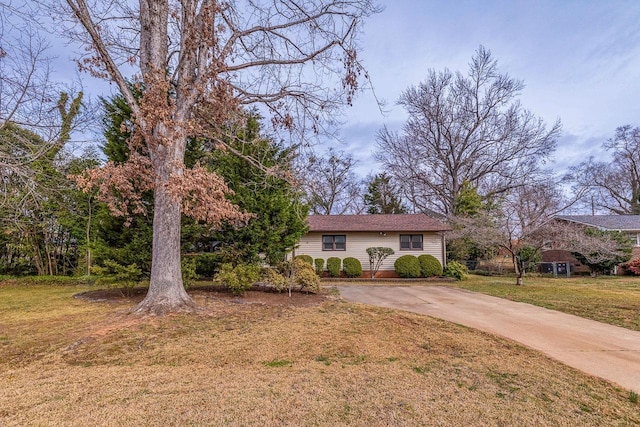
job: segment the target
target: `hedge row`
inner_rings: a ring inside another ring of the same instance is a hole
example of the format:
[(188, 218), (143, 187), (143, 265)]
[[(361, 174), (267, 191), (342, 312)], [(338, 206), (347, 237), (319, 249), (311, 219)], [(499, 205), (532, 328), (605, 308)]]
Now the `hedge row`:
[(412, 255), (404, 255), (400, 257), (395, 261), (394, 266), (396, 274), (403, 278), (434, 277), (443, 275), (442, 265), (440, 263), (434, 256), (425, 254), (417, 257)]
[[(357, 258), (348, 257), (343, 260), (337, 257), (329, 257), (326, 261), (326, 268), (330, 277), (340, 277), (342, 271), (346, 277), (353, 278), (362, 276), (363, 271), (361, 263)], [(299, 255), (295, 257), (315, 266), (316, 273), (320, 276), (322, 275), (325, 262), (323, 259), (319, 258), (314, 260), (310, 255)]]

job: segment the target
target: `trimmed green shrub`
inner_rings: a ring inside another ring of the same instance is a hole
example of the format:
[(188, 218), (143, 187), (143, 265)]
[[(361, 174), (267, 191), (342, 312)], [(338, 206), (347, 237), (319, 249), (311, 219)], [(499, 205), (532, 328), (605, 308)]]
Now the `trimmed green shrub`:
[(456, 278), (458, 280), (466, 280), (468, 272), (468, 270), (466, 266), (456, 261), (450, 261), (447, 265), (444, 274), (445, 276), (450, 277)]
[(418, 258), (412, 255), (403, 255), (397, 259), (394, 263), (395, 272), (399, 276), (403, 278), (416, 278), (420, 277), (421, 273), (420, 263), (418, 260)]
[(302, 260), (312, 266), (314, 265), (314, 261), (312, 257), (309, 255), (304, 254), (302, 255), (298, 255), (294, 258)]
[(443, 273), (442, 265), (440, 263), (438, 259), (431, 255), (427, 254), (424, 254), (417, 257), (420, 264), (421, 269), (421, 273), (423, 277), (428, 277), (441, 276)]
[(324, 266), (324, 259), (320, 258), (318, 258), (314, 260), (314, 261), (316, 273), (318, 276), (322, 277), (323, 270)]
[(350, 257), (346, 257), (343, 261), (343, 269), (346, 276), (350, 278), (360, 277), (362, 274), (362, 267), (360, 261), (356, 258)]
[(338, 277), (340, 276), (341, 264), (341, 259), (337, 257), (331, 257), (327, 259), (327, 269), (331, 277)]
[(230, 263), (226, 263), (221, 266), (220, 272), (216, 275), (215, 280), (218, 283), (226, 286), (231, 290), (234, 295), (242, 295), (258, 281), (260, 277), (260, 267), (256, 265), (246, 264), (240, 264), (234, 267)]

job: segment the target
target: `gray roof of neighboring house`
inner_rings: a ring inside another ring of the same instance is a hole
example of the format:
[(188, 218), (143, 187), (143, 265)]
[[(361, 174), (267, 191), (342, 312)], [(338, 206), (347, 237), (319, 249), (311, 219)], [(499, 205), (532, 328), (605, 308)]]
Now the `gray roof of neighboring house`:
[(435, 219), (429, 217), (423, 214), (374, 214), (370, 215), (311, 215), (307, 217), (310, 232), (347, 232), (360, 231), (391, 232), (395, 231), (404, 232), (439, 231), (447, 231), (451, 228)]
[(621, 231), (640, 231), (640, 215), (558, 215), (554, 217), (561, 220), (573, 222), (608, 230)]

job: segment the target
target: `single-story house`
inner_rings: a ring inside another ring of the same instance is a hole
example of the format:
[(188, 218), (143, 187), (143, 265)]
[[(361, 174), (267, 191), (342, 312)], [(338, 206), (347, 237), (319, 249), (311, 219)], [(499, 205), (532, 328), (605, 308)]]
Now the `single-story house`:
[(357, 258), (361, 262), (364, 272), (369, 273), (369, 259), (366, 249), (370, 247), (390, 247), (396, 252), (383, 261), (376, 277), (394, 277), (394, 261), (402, 255), (409, 254), (417, 256), (424, 254), (430, 254), (437, 258), (444, 267), (446, 263), (446, 245), (444, 232), (450, 230), (448, 226), (424, 214), (377, 214), (375, 215), (311, 215), (307, 217), (309, 231), (301, 239), (294, 255), (308, 255), (315, 259), (320, 258), (326, 260), (330, 257), (338, 257), (342, 259), (349, 257)]

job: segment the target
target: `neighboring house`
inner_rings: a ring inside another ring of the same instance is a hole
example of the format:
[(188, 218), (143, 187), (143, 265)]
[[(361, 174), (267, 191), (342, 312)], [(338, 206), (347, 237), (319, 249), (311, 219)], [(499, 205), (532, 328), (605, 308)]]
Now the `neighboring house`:
[[(640, 257), (640, 215), (557, 215), (554, 219), (596, 228), (605, 231), (617, 231), (627, 234), (634, 243), (635, 247), (633, 253), (633, 257)], [(573, 264), (576, 272), (588, 271), (588, 268), (582, 264), (572, 256), (570, 252), (563, 250), (555, 250), (553, 248), (542, 252), (542, 262), (564, 262)]]
[(616, 231), (628, 234), (635, 243), (636, 247), (640, 246), (640, 215), (557, 215), (554, 219), (575, 223), (608, 231)]
[(430, 254), (437, 258), (444, 267), (446, 263), (446, 246), (444, 232), (450, 230), (446, 225), (423, 214), (378, 214), (374, 215), (312, 215), (307, 217), (309, 231), (301, 239), (294, 255), (308, 255), (315, 259), (320, 257), (326, 261), (329, 257), (347, 258), (352, 256), (361, 262), (364, 272), (369, 273), (369, 260), (366, 249), (370, 247), (391, 247), (395, 253), (386, 259), (380, 268), (377, 276), (391, 276), (394, 270), (394, 262), (398, 257), (408, 254), (415, 255)]

